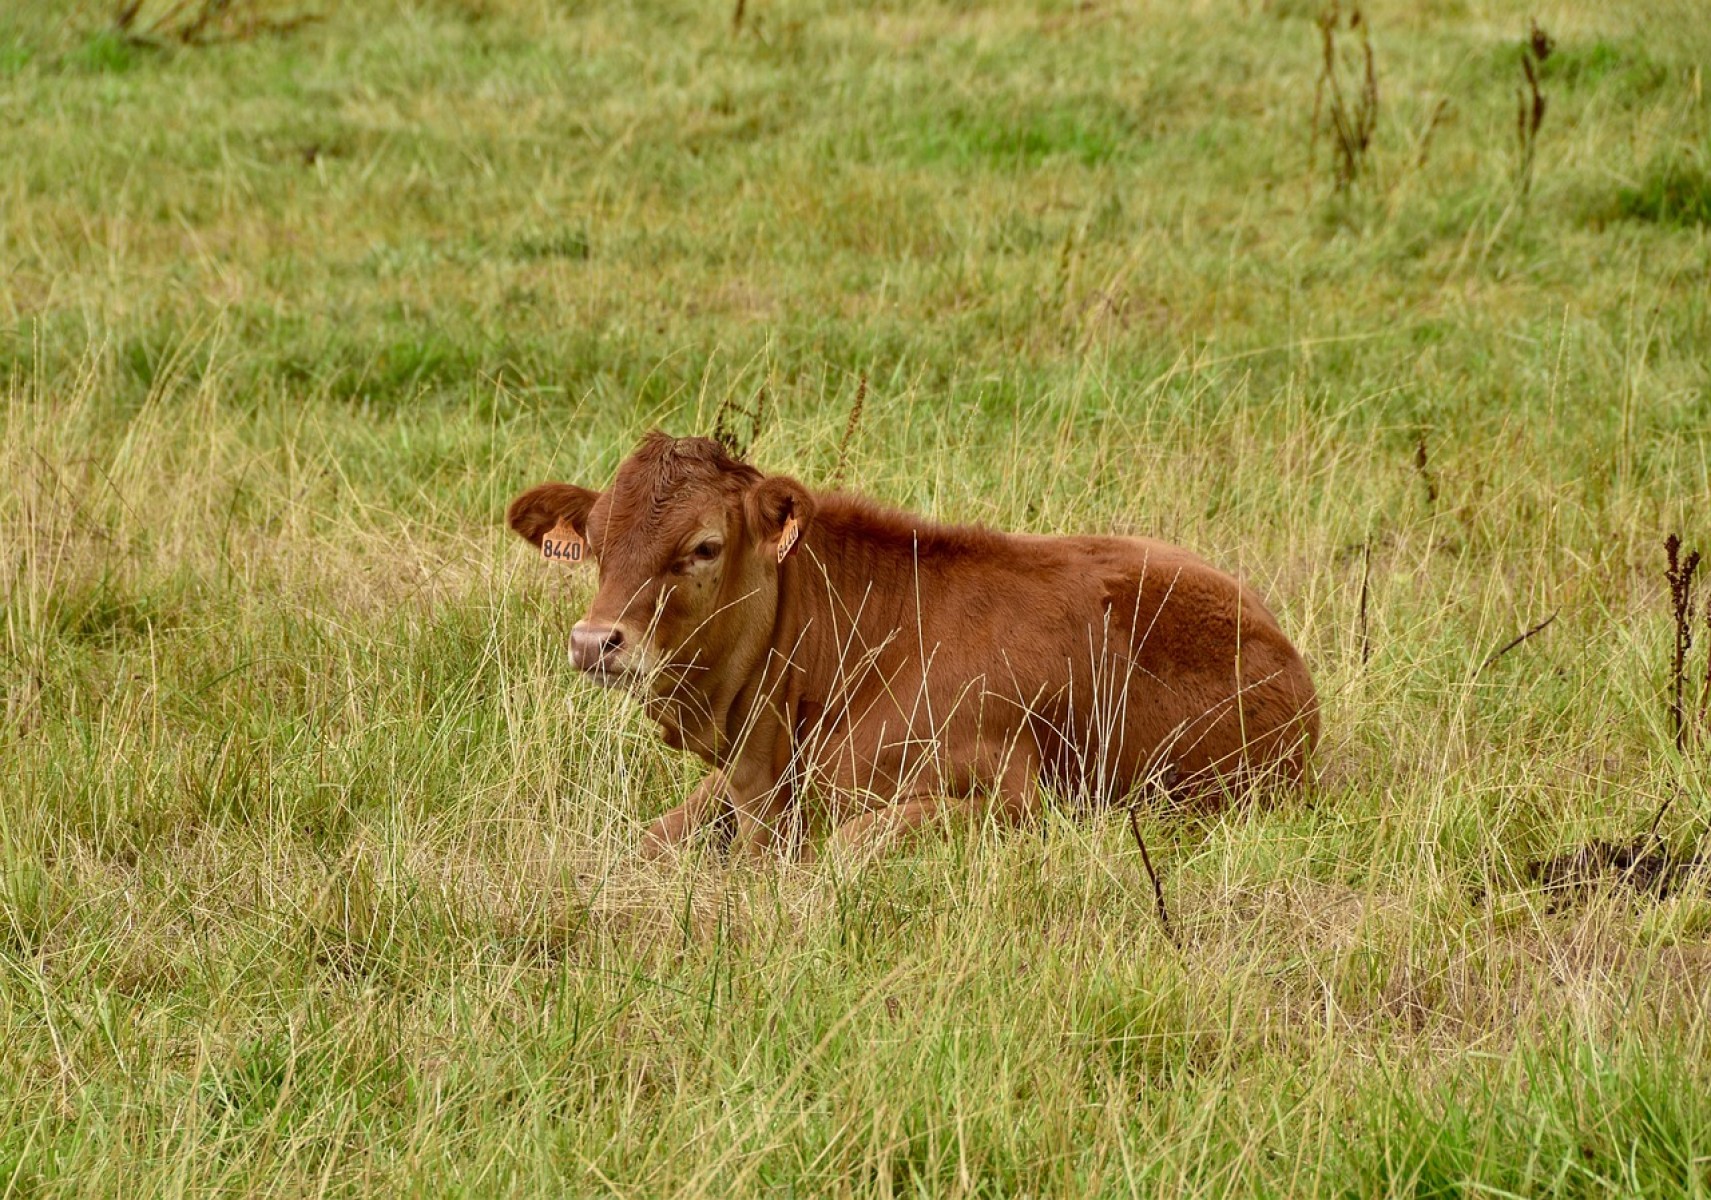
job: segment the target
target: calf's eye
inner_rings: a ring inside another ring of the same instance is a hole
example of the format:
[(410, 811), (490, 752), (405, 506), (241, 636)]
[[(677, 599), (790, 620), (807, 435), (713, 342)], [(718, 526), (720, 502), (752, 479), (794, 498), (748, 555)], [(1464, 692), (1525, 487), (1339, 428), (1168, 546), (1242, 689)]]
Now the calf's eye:
[(718, 558), (722, 550), (722, 542), (715, 540), (709, 540), (698, 544), (672, 566), (672, 573), (681, 574), (698, 565), (708, 563)]

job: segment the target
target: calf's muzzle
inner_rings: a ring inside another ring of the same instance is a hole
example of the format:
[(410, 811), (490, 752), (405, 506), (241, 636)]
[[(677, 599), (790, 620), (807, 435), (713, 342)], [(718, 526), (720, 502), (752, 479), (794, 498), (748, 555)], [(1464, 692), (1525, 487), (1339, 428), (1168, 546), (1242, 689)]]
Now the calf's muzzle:
[(571, 660), (577, 669), (586, 673), (606, 673), (620, 668), (616, 661), (625, 646), (625, 634), (621, 627), (613, 625), (599, 625), (584, 621), (576, 624), (571, 630)]

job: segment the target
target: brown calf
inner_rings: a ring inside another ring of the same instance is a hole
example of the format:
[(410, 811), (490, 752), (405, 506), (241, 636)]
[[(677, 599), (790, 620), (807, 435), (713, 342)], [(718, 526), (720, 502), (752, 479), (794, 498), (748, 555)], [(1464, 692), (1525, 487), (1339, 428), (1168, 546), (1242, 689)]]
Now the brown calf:
[(921, 823), (953, 805), (1014, 820), (1038, 810), (1040, 783), (1112, 802), (1149, 780), (1204, 800), (1265, 779), (1297, 784), (1318, 729), (1317, 698), (1304, 662), (1254, 592), (1180, 548), (1141, 538), (1018, 535), (938, 524), (843, 494), (811, 492), (792, 478), (764, 475), (707, 438), (675, 439), (656, 431), (625, 460), (605, 493), (551, 482), (522, 493), (508, 509), (511, 528), (552, 558), (596, 560), (600, 582), (591, 609), (570, 635), (573, 665), (599, 683), (631, 685), (671, 747), (688, 749), (714, 768), (684, 804), (653, 822), (646, 845), (659, 852), (715, 821), (745, 850), (798, 849), (805, 822), (830, 823), (840, 844), (859, 844)]

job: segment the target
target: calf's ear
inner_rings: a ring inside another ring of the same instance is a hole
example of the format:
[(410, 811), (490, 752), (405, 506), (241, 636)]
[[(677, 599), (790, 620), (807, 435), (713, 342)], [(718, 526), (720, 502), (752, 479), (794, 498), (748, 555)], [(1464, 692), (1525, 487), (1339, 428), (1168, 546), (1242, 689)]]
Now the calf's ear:
[(745, 508), (749, 525), (760, 551), (781, 564), (799, 545), (813, 519), (816, 507), (814, 499), (804, 486), (790, 477), (774, 476), (763, 479), (747, 492)]
[(569, 484), (550, 482), (534, 487), (516, 497), (509, 506), (506, 519), (511, 528), (538, 549), (547, 537), (580, 543), (586, 538), (586, 522), (591, 509), (600, 494)]

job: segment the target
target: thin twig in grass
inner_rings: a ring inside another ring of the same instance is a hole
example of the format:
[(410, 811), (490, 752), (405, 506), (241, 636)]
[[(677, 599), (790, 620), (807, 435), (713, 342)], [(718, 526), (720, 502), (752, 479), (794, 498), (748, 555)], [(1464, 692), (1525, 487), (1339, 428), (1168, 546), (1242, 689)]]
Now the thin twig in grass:
[(1558, 616), (1558, 612), (1553, 612), (1543, 620), (1534, 625), (1493, 652), (1482, 662), (1476, 674), (1482, 672), (1507, 653), (1519, 646), (1552, 624)]
[(1361, 662), (1363, 666), (1370, 661), (1370, 646), (1368, 628), (1368, 613), (1370, 566), (1370, 539), (1362, 543), (1362, 572), (1358, 608), (1358, 627)]
[(1674, 634), (1670, 684), (1670, 709), (1677, 752), (1684, 750), (1689, 726), (1686, 717), (1684, 698), (1686, 660), (1692, 644), (1693, 593), (1693, 578), (1701, 557), (1697, 550), (1690, 552), (1684, 560), (1680, 558), (1681, 538), (1672, 532), (1664, 541), (1667, 560), (1666, 580), (1670, 591), (1674, 624)]
[(1664, 817), (1673, 804), (1675, 800), (1681, 793), (1682, 789), (1678, 785), (1665, 799), (1659, 807), (1655, 814), (1648, 831), (1648, 840), (1655, 842), (1658, 838), (1658, 831)]
[(830, 488), (835, 489), (841, 486), (847, 469), (849, 452), (864, 412), (868, 388), (868, 376), (864, 371), (859, 378), (857, 392), (848, 417), (843, 435), (839, 445), (837, 463), (830, 481)]
[(1431, 141), (1436, 131), (1448, 113), (1450, 104), (1448, 97), (1439, 97), (1428, 119), (1426, 126), (1417, 143), (1416, 168), (1423, 169), (1426, 165)]
[(1138, 823), (1138, 806), (1132, 804), (1128, 810), (1130, 829), (1141, 854), (1142, 862), (1153, 888), (1156, 909), (1163, 931), (1174, 946), (1181, 950), (1181, 942), (1170, 920), (1161, 883), (1151, 861), (1149, 852)]
[(1540, 68), (1554, 48), (1554, 40), (1533, 20), (1528, 40), (1522, 45), (1521, 58), (1524, 86), (1517, 86), (1517, 129), (1518, 147), (1517, 186), (1522, 197), (1530, 193), (1539, 132), (1546, 112), (1546, 100), (1539, 87)]
[(746, 7), (746, 0), (735, 0), (731, 23), (732, 36), (737, 36), (741, 33)]

